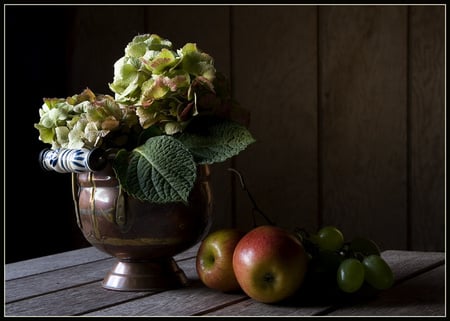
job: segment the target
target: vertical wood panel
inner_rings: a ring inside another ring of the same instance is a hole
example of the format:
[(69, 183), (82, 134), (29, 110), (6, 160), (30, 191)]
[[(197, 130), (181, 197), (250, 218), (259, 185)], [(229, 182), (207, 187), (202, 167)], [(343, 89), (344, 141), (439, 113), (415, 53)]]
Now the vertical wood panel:
[[(201, 49), (213, 56), (215, 60), (215, 67), (230, 78), (230, 33), (229, 20), (230, 8), (226, 6), (146, 6), (146, 29), (142, 31), (149, 33), (155, 33), (172, 41), (175, 48), (179, 48), (188, 42), (194, 42)], [(227, 170), (230, 166), (231, 160), (211, 165), (211, 181), (214, 199), (214, 214), (212, 230), (218, 229), (218, 228), (231, 226), (232, 222), (231, 209), (231, 181)]]
[(72, 58), (70, 62), (71, 74), (68, 78), (71, 90), (67, 95), (78, 93), (88, 87), (95, 92), (113, 95), (113, 92), (109, 88), (108, 83), (113, 82), (114, 72), (114, 64), (124, 53), (124, 48), (134, 35), (140, 32), (144, 29), (144, 20), (145, 16), (142, 8), (134, 6), (82, 6), (78, 7), (73, 7), (76, 14), (72, 34), (72, 47), (69, 49), (72, 54)]
[[(236, 158), (236, 168), (242, 172), (248, 187), (260, 208), (280, 226), (292, 229), (295, 225), (313, 229), (317, 224), (317, 98), (317, 50), (316, 16), (317, 8), (313, 6), (268, 6), (254, 7), (238, 6), (233, 8), (232, 14), (233, 74), (235, 98), (251, 111), (250, 129), (257, 141)], [(243, 229), (252, 228), (251, 210), (252, 206), (246, 194), (237, 185), (236, 190), (236, 218), (238, 226)], [(259, 216), (258, 223), (266, 223)]]
[(445, 105), (444, 101), (445, 85), (445, 58), (444, 54), (445, 34), (445, 6), (412, 6), (410, 10), (410, 44), (409, 48), (410, 60), (410, 158), (410, 178), (411, 248), (415, 250), (429, 250), (444, 251), (444, 243), (445, 215), (444, 208), (444, 184), (445, 180), (444, 165), (444, 149)]
[(406, 247), (406, 96), (406, 62), (407, 8), (394, 6), (335, 6), (320, 8), (319, 45), (320, 50), (321, 134), (323, 193), (323, 224), (334, 224), (341, 227), (347, 239), (359, 235), (373, 238), (383, 248), (402, 249)]

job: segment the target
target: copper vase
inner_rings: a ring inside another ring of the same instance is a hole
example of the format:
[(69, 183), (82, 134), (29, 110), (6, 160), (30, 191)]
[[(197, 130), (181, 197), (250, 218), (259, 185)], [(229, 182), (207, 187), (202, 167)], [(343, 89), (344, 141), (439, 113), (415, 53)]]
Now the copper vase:
[(73, 187), (76, 212), (78, 224), (85, 238), (96, 248), (118, 258), (117, 262), (107, 274), (102, 282), (102, 286), (107, 289), (123, 291), (149, 291), (180, 287), (186, 285), (188, 281), (184, 273), (173, 260), (173, 256), (186, 250), (198, 243), (209, 231), (212, 220), (212, 208), (213, 200), (209, 182), (210, 172), (208, 165), (198, 165), (197, 170), (197, 180), (189, 197), (188, 206), (180, 202), (164, 204), (159, 204), (148, 202), (143, 202), (128, 195), (122, 190), (111, 166), (107, 165), (103, 170), (96, 172), (89, 172), (73, 174)]

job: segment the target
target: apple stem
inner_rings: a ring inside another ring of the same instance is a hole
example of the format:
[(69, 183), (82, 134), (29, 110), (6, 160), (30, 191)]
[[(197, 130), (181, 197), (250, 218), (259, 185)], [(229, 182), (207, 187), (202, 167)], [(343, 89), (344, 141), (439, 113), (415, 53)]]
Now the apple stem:
[(233, 168), (228, 168), (228, 170), (234, 172), (239, 178), (240, 184), (242, 188), (247, 194), (253, 206), (252, 212), (254, 225), (256, 226), (255, 216), (254, 216), (253, 212), (256, 211), (271, 225), (275, 226), (276, 224), (271, 220), (270, 220), (268, 216), (264, 214), (262, 210), (259, 208), (250, 192), (246, 186), (242, 174), (237, 170)]

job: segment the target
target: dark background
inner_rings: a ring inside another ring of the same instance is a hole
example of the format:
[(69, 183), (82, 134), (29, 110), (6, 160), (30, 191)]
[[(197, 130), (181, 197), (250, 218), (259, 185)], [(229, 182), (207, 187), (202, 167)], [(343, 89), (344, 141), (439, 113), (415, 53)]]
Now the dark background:
[(49, 147), (37, 139), (39, 135), (33, 124), (39, 122), (38, 110), (42, 104), (42, 97), (65, 97), (70, 95), (71, 89), (67, 79), (70, 74), (71, 50), (71, 33), (73, 32), (74, 10), (68, 7), (45, 6), (6, 7), (5, 28), (5, 149), (6, 154), (5, 165), (5, 202), (6, 206), (5, 227), (6, 262), (14, 261), (58, 252), (77, 247), (87, 245), (78, 232), (70, 206), (72, 202), (70, 176), (44, 171), (39, 167), (38, 156), (41, 149)]
[(177, 49), (187, 42), (195, 42), (215, 58), (217, 68), (231, 78), (235, 97), (253, 113), (250, 128), (258, 141), (234, 159), (213, 167), (213, 188), (215, 200), (214, 229), (227, 226), (251, 227), (251, 204), (226, 168), (232, 165), (242, 171), (248, 186), (261, 208), (282, 227), (302, 226), (312, 230), (326, 224), (334, 224), (342, 229), (346, 238), (361, 234), (376, 240), (383, 249), (444, 250), (445, 226), (444, 176), (445, 84), (444, 74), (445, 58), (445, 6), (108, 6), (19, 6), (7, 5), (5, 9), (5, 257), (6, 263), (88, 246), (76, 224), (73, 205), (70, 174), (43, 172), (37, 161), (39, 152), (47, 146), (38, 141), (38, 131), (32, 126), (39, 121), (38, 111), (45, 97), (66, 97), (80, 92), (87, 87), (98, 93), (109, 93), (108, 84), (113, 78), (113, 63), (122, 56), (125, 46), (137, 33), (156, 33), (171, 40)]

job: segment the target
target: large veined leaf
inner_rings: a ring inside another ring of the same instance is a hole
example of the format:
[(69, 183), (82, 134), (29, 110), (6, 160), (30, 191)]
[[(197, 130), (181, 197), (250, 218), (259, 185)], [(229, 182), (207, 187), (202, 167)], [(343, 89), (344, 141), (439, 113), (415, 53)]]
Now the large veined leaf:
[(193, 187), (196, 179), (196, 164), (190, 151), (178, 140), (170, 136), (163, 135), (149, 138), (146, 143), (136, 148), (130, 153), (122, 149), (116, 156), (113, 166), (122, 188), (130, 195), (144, 201), (148, 201), (156, 203), (181, 202), (187, 203), (189, 194)]
[(224, 161), (229, 158), (238, 154), (242, 151), (249, 145), (256, 141), (246, 127), (233, 121), (211, 116), (205, 116), (193, 119), (184, 132), (180, 135), (179, 139), (192, 153), (195, 161), (199, 164), (211, 164)]

